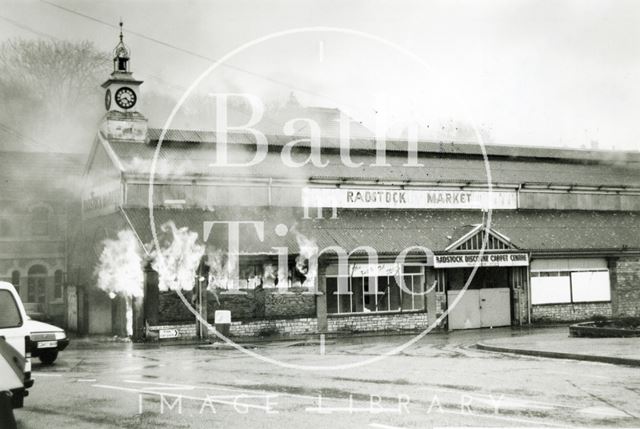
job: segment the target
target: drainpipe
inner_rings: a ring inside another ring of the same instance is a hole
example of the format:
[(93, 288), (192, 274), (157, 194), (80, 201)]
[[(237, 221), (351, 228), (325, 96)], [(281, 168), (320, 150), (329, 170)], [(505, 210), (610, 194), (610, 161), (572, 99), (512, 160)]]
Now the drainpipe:
[(531, 297), (530, 271), (531, 257), (531, 253), (529, 253), (529, 264), (526, 269), (527, 274), (526, 278), (527, 298), (528, 323), (529, 327), (531, 324), (531, 314), (532, 310)]

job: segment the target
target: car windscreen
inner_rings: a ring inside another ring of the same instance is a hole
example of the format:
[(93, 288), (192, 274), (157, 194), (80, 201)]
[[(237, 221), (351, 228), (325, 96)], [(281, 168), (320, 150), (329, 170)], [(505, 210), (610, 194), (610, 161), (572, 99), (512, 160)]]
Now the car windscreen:
[(18, 306), (11, 292), (7, 290), (0, 290), (0, 329), (7, 328), (11, 328), (21, 326), (22, 320)]

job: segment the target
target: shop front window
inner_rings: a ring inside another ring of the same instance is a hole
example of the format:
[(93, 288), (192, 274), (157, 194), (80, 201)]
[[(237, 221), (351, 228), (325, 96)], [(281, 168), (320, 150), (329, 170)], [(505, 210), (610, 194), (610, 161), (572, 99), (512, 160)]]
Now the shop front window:
[(54, 274), (54, 299), (61, 299), (62, 297), (63, 274), (62, 270), (56, 270)]
[(586, 270), (584, 271), (543, 271), (531, 273), (531, 301), (533, 305), (548, 304), (562, 304), (596, 302), (607, 302), (611, 300), (610, 291), (609, 273), (608, 270)]
[[(328, 313), (337, 314), (360, 313), (395, 312), (424, 310), (424, 275), (422, 266), (404, 266), (399, 273), (397, 268), (391, 267), (392, 263), (387, 265), (374, 275), (364, 272), (355, 272), (351, 269), (351, 275), (347, 280), (348, 290), (340, 291), (338, 287), (338, 277), (329, 275), (326, 278), (327, 309)], [(404, 280), (404, 291), (398, 284), (396, 275)]]
[(209, 258), (209, 285), (214, 288), (231, 291), (234, 290), (252, 290), (258, 288), (286, 288), (297, 285), (292, 283), (291, 274), (290, 269), (279, 269), (277, 258), (245, 259), (240, 260), (238, 273), (230, 273), (227, 259), (223, 256), (218, 257), (214, 255), (214, 257)]
[(45, 267), (41, 265), (33, 265), (28, 272), (28, 302), (36, 302), (44, 305), (46, 298), (46, 291), (45, 287), (46, 281), (47, 271)]

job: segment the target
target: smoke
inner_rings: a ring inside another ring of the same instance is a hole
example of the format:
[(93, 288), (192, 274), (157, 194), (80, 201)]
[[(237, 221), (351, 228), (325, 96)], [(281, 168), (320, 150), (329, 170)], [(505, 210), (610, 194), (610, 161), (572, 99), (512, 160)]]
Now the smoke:
[(133, 232), (129, 230), (123, 230), (118, 233), (117, 239), (107, 239), (103, 241), (104, 247), (94, 272), (97, 277), (97, 286), (106, 292), (113, 298), (117, 295), (128, 297), (143, 297), (143, 284), (144, 276), (142, 266), (142, 259), (140, 251), (140, 247)]
[(290, 230), (295, 234), (297, 243), (299, 248), (299, 254), (296, 258), (296, 271), (304, 276), (305, 280), (302, 284), (303, 287), (311, 288), (315, 288), (318, 269), (318, 255), (319, 249), (314, 239), (309, 239), (294, 227)]
[(164, 291), (169, 290), (193, 290), (194, 284), (195, 274), (205, 250), (204, 245), (197, 243), (198, 234), (185, 227), (181, 228), (177, 228), (174, 223), (170, 221), (162, 225), (160, 229), (166, 236), (163, 244), (161, 242), (161, 248), (155, 250), (152, 265), (153, 269), (157, 271), (159, 275), (159, 288)]

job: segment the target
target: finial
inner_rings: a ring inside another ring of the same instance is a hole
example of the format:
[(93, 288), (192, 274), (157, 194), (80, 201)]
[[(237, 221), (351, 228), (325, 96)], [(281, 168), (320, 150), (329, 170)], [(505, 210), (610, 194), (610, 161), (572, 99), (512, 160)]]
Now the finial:
[(114, 71), (128, 72), (128, 63), (130, 56), (130, 52), (128, 48), (123, 41), (123, 22), (121, 17), (119, 22), (120, 30), (119, 38), (119, 42), (114, 50)]

